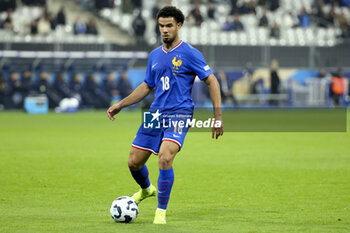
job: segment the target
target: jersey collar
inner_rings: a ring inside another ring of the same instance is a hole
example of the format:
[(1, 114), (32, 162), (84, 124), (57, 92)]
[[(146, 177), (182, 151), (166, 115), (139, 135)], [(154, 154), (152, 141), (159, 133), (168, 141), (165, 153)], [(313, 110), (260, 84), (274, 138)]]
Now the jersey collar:
[(173, 51), (179, 47), (181, 46), (184, 41), (182, 39), (175, 47), (168, 51), (165, 50), (164, 45), (163, 43), (162, 47), (162, 51), (166, 54), (169, 53)]

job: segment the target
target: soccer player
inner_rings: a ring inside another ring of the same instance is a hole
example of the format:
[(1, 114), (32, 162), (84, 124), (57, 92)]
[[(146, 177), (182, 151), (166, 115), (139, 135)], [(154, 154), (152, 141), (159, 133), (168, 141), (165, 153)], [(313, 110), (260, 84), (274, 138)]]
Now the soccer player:
[[(154, 89), (155, 91), (155, 98), (150, 108), (150, 112), (153, 112), (153, 120), (167, 114), (170, 115), (180, 114), (193, 115), (193, 104), (191, 98), (191, 91), (193, 82), (196, 75), (208, 85), (211, 99), (213, 104), (215, 122), (220, 122), (212, 128), (212, 138), (218, 138), (223, 132), (220, 90), (219, 83), (199, 51), (180, 39), (178, 33), (184, 22), (184, 15), (180, 10), (172, 6), (168, 6), (161, 9), (157, 16), (159, 27), (163, 41), (163, 45), (157, 48), (150, 53), (148, 60), (148, 65), (144, 82), (137, 87), (131, 94), (107, 110), (107, 114), (110, 120), (115, 120), (114, 116), (120, 112), (123, 108), (139, 102), (144, 98)], [(137, 133), (132, 145), (128, 161), (128, 165), (132, 175), (135, 180), (141, 187), (140, 191), (131, 196), (138, 204), (146, 198), (157, 195), (156, 188), (150, 183), (148, 170), (145, 164), (152, 153), (158, 155), (159, 159), (158, 196), (158, 207), (155, 213), (154, 224), (166, 224), (166, 212), (171, 190), (174, 180), (173, 161), (178, 151), (182, 148), (187, 129), (185, 128), (167, 128), (146, 130), (143, 123)]]

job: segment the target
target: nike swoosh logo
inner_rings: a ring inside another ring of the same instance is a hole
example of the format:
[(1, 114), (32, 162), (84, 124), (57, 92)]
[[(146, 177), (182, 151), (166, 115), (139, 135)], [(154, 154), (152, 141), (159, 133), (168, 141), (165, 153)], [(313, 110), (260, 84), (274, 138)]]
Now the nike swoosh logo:
[(159, 63), (154, 63), (156, 64), (152, 65), (152, 70), (157, 64)]
[(180, 136), (173, 134), (173, 137), (180, 138)]

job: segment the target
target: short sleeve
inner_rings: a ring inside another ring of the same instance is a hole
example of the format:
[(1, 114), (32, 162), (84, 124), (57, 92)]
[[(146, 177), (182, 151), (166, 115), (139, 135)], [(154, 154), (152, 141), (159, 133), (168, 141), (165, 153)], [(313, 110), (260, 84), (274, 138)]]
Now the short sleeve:
[(193, 48), (191, 48), (192, 52), (191, 63), (193, 72), (202, 80), (209, 76), (212, 72), (209, 66), (206, 62), (202, 54), (197, 49)]
[(154, 78), (152, 75), (152, 61), (151, 54), (150, 54), (148, 59), (148, 63), (145, 77), (144, 81), (150, 88), (154, 88), (155, 85)]

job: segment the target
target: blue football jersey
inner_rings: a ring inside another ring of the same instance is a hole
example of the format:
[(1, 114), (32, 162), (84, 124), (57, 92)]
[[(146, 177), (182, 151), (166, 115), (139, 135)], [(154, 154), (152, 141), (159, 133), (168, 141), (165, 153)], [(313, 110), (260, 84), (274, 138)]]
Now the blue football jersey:
[(164, 45), (159, 47), (151, 52), (148, 59), (148, 65), (144, 82), (150, 87), (155, 89), (155, 99), (151, 106), (151, 109), (160, 109), (164, 112), (175, 112), (187, 109), (193, 111), (193, 103), (191, 97), (191, 92), (194, 80), (197, 75), (202, 80), (209, 76), (212, 72), (210, 68), (207, 64), (202, 54), (196, 49), (190, 45), (182, 41), (178, 45), (168, 51), (164, 50)]

